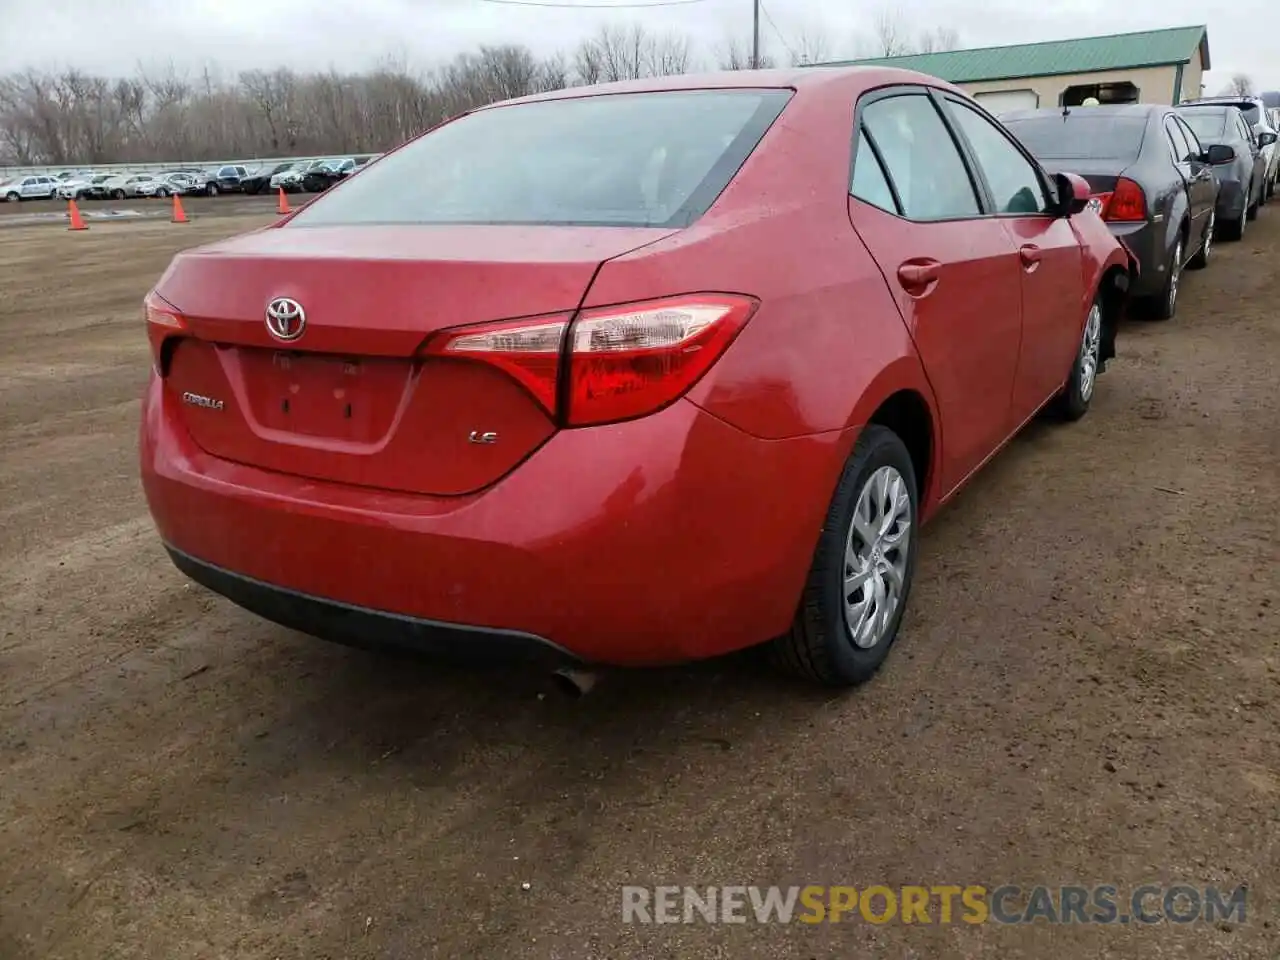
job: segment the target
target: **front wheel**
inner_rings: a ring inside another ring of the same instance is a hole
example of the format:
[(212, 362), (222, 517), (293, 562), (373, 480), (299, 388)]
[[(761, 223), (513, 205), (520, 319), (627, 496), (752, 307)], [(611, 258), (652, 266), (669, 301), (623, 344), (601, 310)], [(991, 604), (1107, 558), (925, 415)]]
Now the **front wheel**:
[(867, 681), (880, 668), (896, 638), (909, 596), (916, 560), (916, 531), (918, 511), (917, 480), (910, 455), (903, 441), (890, 429), (873, 423), (864, 430), (845, 466), (823, 526), (796, 617), (789, 632), (771, 643), (776, 664), (794, 675), (828, 686), (847, 687)]
[(5, 196), (6, 201), (10, 203), (17, 203), (21, 201), (21, 197), (19, 193), (10, 191)]

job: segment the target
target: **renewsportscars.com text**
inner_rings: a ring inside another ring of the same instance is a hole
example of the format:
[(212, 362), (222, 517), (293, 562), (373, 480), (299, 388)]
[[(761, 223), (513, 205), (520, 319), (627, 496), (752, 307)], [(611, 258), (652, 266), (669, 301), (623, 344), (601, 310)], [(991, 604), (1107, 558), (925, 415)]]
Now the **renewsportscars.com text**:
[(1030, 924), (1145, 924), (1231, 921), (1244, 924), (1246, 917), (1246, 886), (1227, 891), (1211, 886), (1143, 884), (1126, 893), (1116, 885), (1034, 887), (939, 884), (928, 886), (769, 886), (623, 886), (622, 891), (623, 922), (644, 924), (717, 923), (824, 923), (847, 922), (925, 924)]

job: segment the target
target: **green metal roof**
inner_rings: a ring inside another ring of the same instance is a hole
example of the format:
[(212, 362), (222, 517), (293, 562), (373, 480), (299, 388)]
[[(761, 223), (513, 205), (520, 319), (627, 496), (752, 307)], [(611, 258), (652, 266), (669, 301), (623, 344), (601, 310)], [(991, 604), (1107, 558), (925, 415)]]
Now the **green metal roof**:
[(1210, 67), (1207, 27), (1202, 25), (1056, 41), (824, 63), (814, 66), (888, 66), (918, 71), (952, 83), (987, 81), (1162, 66), (1189, 62), (1198, 48), (1205, 71)]

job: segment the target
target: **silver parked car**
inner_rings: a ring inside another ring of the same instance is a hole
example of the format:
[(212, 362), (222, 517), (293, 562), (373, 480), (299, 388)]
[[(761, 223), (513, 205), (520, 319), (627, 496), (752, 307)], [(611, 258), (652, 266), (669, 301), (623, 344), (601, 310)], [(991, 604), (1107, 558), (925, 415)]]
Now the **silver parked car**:
[[(144, 184), (151, 184), (156, 178), (150, 174), (123, 174), (111, 177), (101, 185), (101, 195), (107, 198), (119, 200), (152, 194), (142, 194), (139, 188)], [(154, 188), (148, 188), (149, 192)]]

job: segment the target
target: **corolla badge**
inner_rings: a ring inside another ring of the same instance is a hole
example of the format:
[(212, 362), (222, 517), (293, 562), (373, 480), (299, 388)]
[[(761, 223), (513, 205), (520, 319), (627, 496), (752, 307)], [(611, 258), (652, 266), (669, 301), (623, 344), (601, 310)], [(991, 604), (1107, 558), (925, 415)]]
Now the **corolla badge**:
[(306, 315), (301, 305), (293, 299), (281, 297), (271, 300), (266, 309), (266, 325), (270, 334), (277, 339), (284, 341), (294, 341), (301, 337), (306, 328)]
[(224, 400), (197, 394), (190, 392), (184, 392), (182, 395), (182, 401), (187, 404), (213, 410), (220, 410), (224, 409)]

